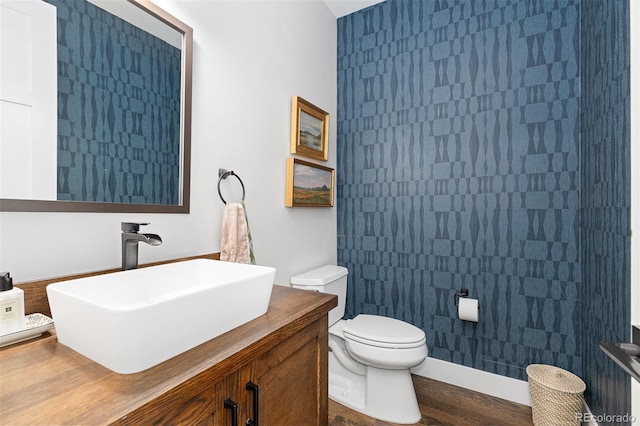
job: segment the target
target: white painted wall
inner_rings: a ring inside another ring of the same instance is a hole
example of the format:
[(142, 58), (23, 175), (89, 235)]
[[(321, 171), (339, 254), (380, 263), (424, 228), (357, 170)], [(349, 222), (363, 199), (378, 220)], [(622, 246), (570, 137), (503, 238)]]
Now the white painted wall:
[[(640, 227), (640, 167), (640, 146), (640, 96), (640, 28), (634, 24), (640, 21), (640, 3), (636, 0), (632, 0), (630, 4), (630, 87), (631, 93), (630, 104), (631, 120), (630, 145), (631, 153), (630, 157), (631, 167), (631, 226), (632, 232), (631, 249), (631, 324), (640, 327), (640, 265)], [(640, 421), (640, 384), (631, 378), (632, 396), (632, 415)]]
[[(140, 263), (219, 251), (221, 214), (223, 205), (217, 194), (218, 167), (233, 170), (241, 177), (246, 187), (246, 203), (257, 263), (277, 268), (276, 283), (287, 284), (291, 276), (313, 267), (336, 262), (336, 208), (284, 208), (286, 160), (289, 156), (290, 113), (291, 95), (299, 95), (327, 111), (331, 115), (329, 161), (324, 164), (335, 168), (336, 67), (336, 19), (322, 1), (213, 1), (153, 0), (158, 5), (194, 28), (194, 59), (191, 215), (139, 214), (45, 213), (0, 213), (0, 270), (11, 272), (16, 283), (83, 272), (119, 267), (121, 262), (120, 221), (149, 221), (146, 231), (160, 234), (164, 243), (156, 248), (140, 244)], [(233, 179), (226, 179), (222, 186), (226, 198), (231, 201), (240, 184)]]

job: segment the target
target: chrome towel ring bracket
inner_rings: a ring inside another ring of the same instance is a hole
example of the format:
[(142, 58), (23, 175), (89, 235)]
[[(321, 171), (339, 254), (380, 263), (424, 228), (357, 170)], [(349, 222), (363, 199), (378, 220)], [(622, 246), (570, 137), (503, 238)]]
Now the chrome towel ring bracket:
[(222, 180), (225, 179), (230, 176), (235, 176), (238, 180), (240, 183), (242, 187), (242, 201), (244, 201), (245, 197), (245, 188), (243, 182), (238, 175), (233, 172), (234, 171), (229, 171), (221, 168), (218, 172), (219, 178), (217, 187), (220, 198), (223, 202), (225, 204), (227, 203), (223, 197), (220, 189), (220, 185)]

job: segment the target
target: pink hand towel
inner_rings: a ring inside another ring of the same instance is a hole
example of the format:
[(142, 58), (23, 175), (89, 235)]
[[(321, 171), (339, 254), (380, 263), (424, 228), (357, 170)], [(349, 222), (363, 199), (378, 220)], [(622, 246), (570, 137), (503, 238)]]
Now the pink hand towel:
[(221, 233), (220, 260), (246, 264), (255, 263), (252, 254), (252, 245), (250, 233), (243, 203), (227, 203), (223, 213)]

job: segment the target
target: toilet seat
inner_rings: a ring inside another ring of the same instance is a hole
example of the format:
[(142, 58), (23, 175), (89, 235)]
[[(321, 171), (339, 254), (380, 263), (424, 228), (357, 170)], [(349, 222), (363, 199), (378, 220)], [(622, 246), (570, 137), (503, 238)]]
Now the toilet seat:
[(419, 347), (426, 344), (426, 339), (424, 331), (406, 322), (392, 318), (375, 315), (360, 314), (353, 319), (346, 322), (342, 330), (344, 338), (367, 345), (383, 348), (396, 349), (407, 349)]

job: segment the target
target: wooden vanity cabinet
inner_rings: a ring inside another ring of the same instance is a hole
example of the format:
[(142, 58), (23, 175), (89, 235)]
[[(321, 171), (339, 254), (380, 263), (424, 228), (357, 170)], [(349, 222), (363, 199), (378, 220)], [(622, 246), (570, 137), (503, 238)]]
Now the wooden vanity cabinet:
[(259, 424), (264, 426), (275, 425), (327, 425), (328, 395), (328, 378), (327, 318), (325, 317), (255, 360), (253, 367), (253, 383), (259, 386)]
[(263, 426), (303, 425), (316, 426), (327, 425), (327, 364), (328, 360), (327, 337), (327, 317), (324, 316), (276, 346), (250, 360), (246, 364), (214, 383), (206, 384), (207, 371), (164, 395), (123, 418), (117, 424), (134, 424), (220, 426), (256, 425)]
[(254, 391), (246, 389), (248, 383), (256, 384), (258, 391), (258, 425), (326, 426), (328, 421), (328, 344), (327, 313), (338, 304), (334, 295), (274, 286), (267, 314), (140, 373), (125, 375), (115, 373), (57, 342), (54, 329), (50, 336), (0, 349), (0, 424), (24, 425), (78, 424), (97, 425), (207, 425), (230, 426), (232, 409), (224, 408), (227, 398), (237, 405), (237, 425), (246, 426), (248, 418), (255, 422)]

